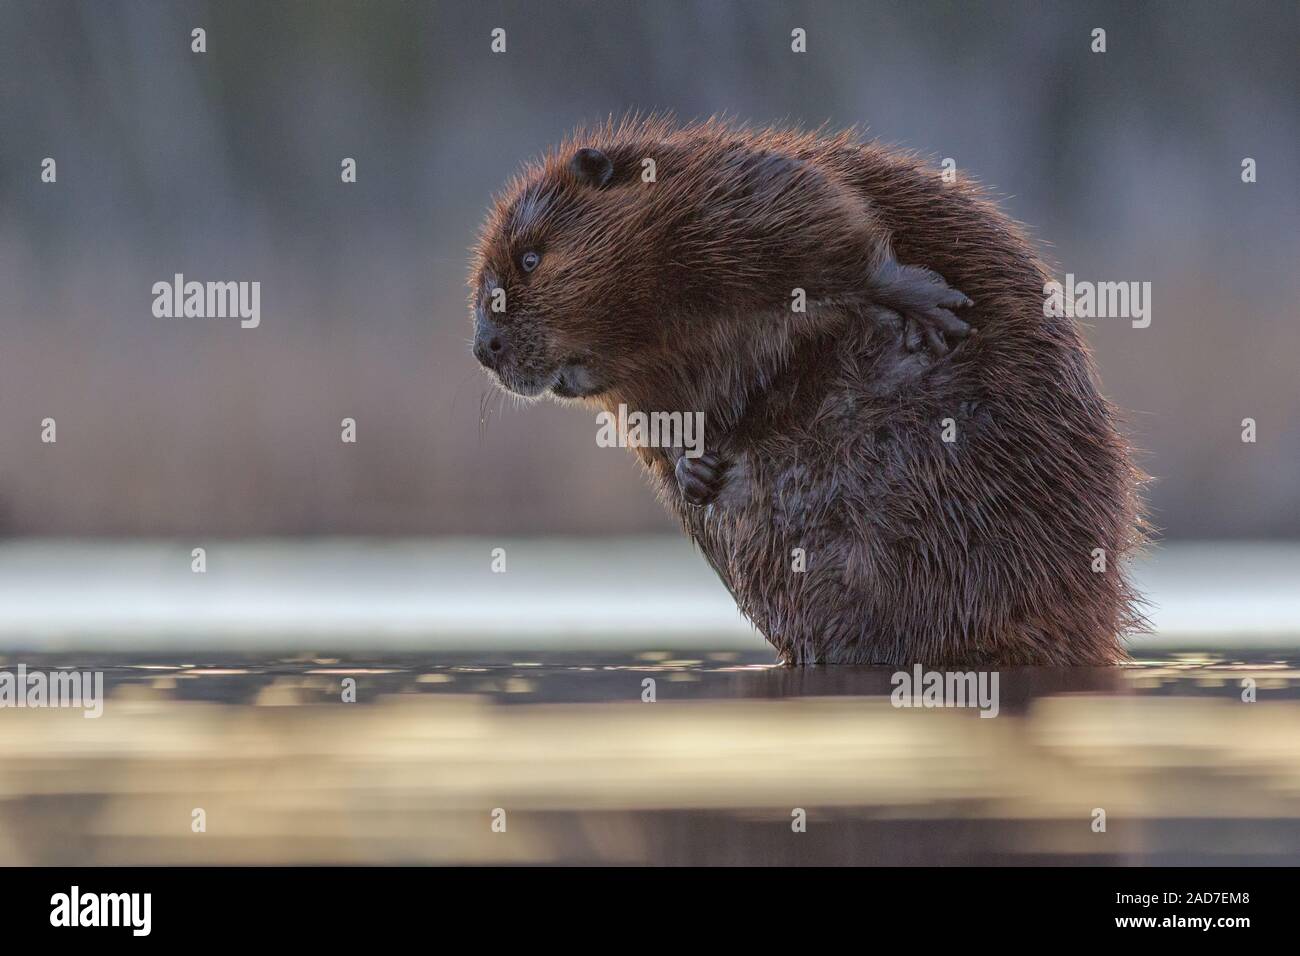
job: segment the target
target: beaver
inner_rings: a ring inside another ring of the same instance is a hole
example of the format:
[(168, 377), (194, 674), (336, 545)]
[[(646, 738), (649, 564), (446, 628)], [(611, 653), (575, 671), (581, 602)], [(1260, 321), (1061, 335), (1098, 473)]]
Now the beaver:
[(1144, 536), (1137, 469), (1072, 317), (1045, 315), (1043, 290), (1050, 276), (1020, 228), (972, 181), (949, 182), (914, 153), (864, 140), (856, 132), (752, 127), (719, 118), (685, 124), (655, 115), (582, 128), (519, 173), (495, 201), (479, 237), (469, 277), (475, 355), (505, 389), (527, 398), (545, 394), (602, 410), (704, 412), (707, 453), (695, 457), (679, 447), (635, 448), (652, 482), (749, 618), (787, 664), (1104, 665), (1124, 660), (1123, 638), (1144, 624), (1125, 566)]

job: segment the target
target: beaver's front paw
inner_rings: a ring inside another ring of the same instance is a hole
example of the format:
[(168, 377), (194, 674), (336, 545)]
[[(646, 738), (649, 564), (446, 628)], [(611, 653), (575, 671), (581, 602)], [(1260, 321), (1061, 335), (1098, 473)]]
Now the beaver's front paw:
[(683, 497), (688, 503), (699, 506), (704, 506), (714, 502), (723, 485), (728, 465), (725, 459), (716, 453), (706, 452), (697, 458), (689, 458), (683, 455), (678, 459), (675, 468), (675, 476)]
[(974, 305), (967, 296), (948, 285), (943, 278), (931, 270), (918, 266), (902, 265), (891, 259), (884, 261), (872, 278), (875, 296), (879, 303), (901, 314), (904, 318), (903, 341), (908, 351), (917, 351), (925, 344), (937, 357), (946, 354), (950, 347), (949, 340), (961, 341), (972, 332), (972, 327), (950, 310)]

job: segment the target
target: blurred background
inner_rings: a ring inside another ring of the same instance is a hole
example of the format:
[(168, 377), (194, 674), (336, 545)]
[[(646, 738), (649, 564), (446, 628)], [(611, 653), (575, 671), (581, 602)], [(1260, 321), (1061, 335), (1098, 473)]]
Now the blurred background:
[[(91, 2), (0, 0), (0, 667), (102, 669), (110, 697), (101, 720), (57, 710), (0, 710), (0, 863), (381, 862), (1275, 863), (1300, 858), (1300, 390), (1296, 389), (1300, 10), (1294, 3), (622, 2)], [(499, 396), (468, 353), (467, 253), (492, 195), (520, 164), (576, 125), (637, 109), (808, 125), (859, 126), (984, 181), (1040, 242), (1058, 277), (1152, 283), (1152, 325), (1098, 318), (1083, 329), (1152, 481), (1147, 493), (1160, 540), (1135, 568), (1155, 629), (1134, 643), (1135, 665), (1104, 672), (1006, 672), (1001, 717), (890, 708), (888, 672), (866, 668), (783, 670), (651, 495), (627, 451), (597, 448), (592, 416), (544, 402), (523, 408)], [(152, 286), (180, 272), (189, 279), (261, 282), (261, 327), (243, 331), (236, 319), (155, 319)], [(789, 843), (791, 806), (809, 809), (807, 840)], [(493, 807), (510, 809), (511, 839), (488, 829)], [(1096, 806), (1113, 815), (1108, 835), (1089, 828)], [(339, 703), (343, 679), (358, 680), (358, 705)], [(792, 28), (807, 30), (808, 53), (790, 53)], [(340, 419), (356, 419), (357, 443), (340, 442)], [(210, 812), (207, 834), (191, 831), (194, 807)], [(656, 706), (641, 702), (646, 677), (659, 681)], [(339, 181), (344, 157), (357, 160), (357, 182)], [(193, 28), (206, 29), (207, 53), (190, 52)], [(57, 184), (40, 181), (44, 158), (57, 160)], [(44, 418), (57, 420), (57, 444), (40, 441)], [(1241, 182), (1243, 158), (1257, 161), (1258, 182)], [(1257, 442), (1241, 442), (1242, 418), (1257, 421)], [(492, 573), (492, 549), (505, 549), (507, 574)], [(507, 53), (489, 51), (496, 27), (506, 29)], [(1106, 29), (1107, 53), (1089, 50), (1097, 27)]]
[[(164, 4), (5, 0), (0, 6), (0, 448), (0, 530), (9, 535), (608, 534), (674, 530), (625, 452), (596, 447), (591, 416), (547, 403), (520, 409), (496, 395), (468, 352), (467, 253), (492, 195), (520, 164), (577, 124), (634, 109), (666, 109), (688, 119), (723, 111), (748, 121), (868, 126), (870, 135), (912, 147), (988, 184), (1041, 242), (1059, 277), (1152, 282), (1152, 327), (1099, 318), (1086, 327), (1107, 394), (1121, 406), (1150, 473), (1153, 520), (1169, 539), (1300, 536), (1300, 424), (1298, 287), (1297, 9), (1294, 3), (801, 3), (179, 2)], [(262, 325), (153, 317), (151, 285), (180, 271), (190, 279), (261, 281)], [(58, 445), (39, 444), (42, 418), (58, 420)], [(808, 54), (790, 53), (792, 27), (808, 30)], [(358, 421), (358, 444), (339, 442), (341, 418)], [(40, 182), (42, 158), (57, 159), (58, 184)], [(340, 182), (341, 158), (357, 159), (357, 183)], [(1092, 28), (1107, 29), (1107, 53), (1090, 53)], [(1257, 419), (1258, 443), (1241, 443), (1242, 418)], [(207, 29), (207, 53), (190, 52), (190, 30)], [(492, 28), (507, 30), (507, 53), (489, 52)], [(1258, 182), (1241, 183), (1242, 158), (1257, 160)]]

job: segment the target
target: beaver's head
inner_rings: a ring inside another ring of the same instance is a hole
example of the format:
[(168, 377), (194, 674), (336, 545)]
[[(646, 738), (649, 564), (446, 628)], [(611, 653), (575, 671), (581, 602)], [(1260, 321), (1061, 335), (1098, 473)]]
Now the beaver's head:
[(663, 244), (654, 233), (665, 227), (645, 207), (635, 158), (614, 147), (568, 146), (525, 170), (496, 201), (482, 232), (470, 277), (475, 356), (510, 391), (529, 398), (548, 392), (561, 397), (592, 397), (620, 385), (636, 355), (643, 361), (663, 334), (655, 328), (656, 308), (663, 308)]

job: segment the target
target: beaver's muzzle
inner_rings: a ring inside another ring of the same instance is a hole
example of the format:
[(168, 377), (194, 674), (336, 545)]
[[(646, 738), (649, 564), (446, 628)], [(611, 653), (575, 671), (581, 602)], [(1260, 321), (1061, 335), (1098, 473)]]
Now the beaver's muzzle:
[(491, 370), (498, 371), (510, 357), (511, 350), (509, 341), (500, 329), (481, 312), (475, 319), (475, 334), (473, 350), (475, 356), (482, 365)]

